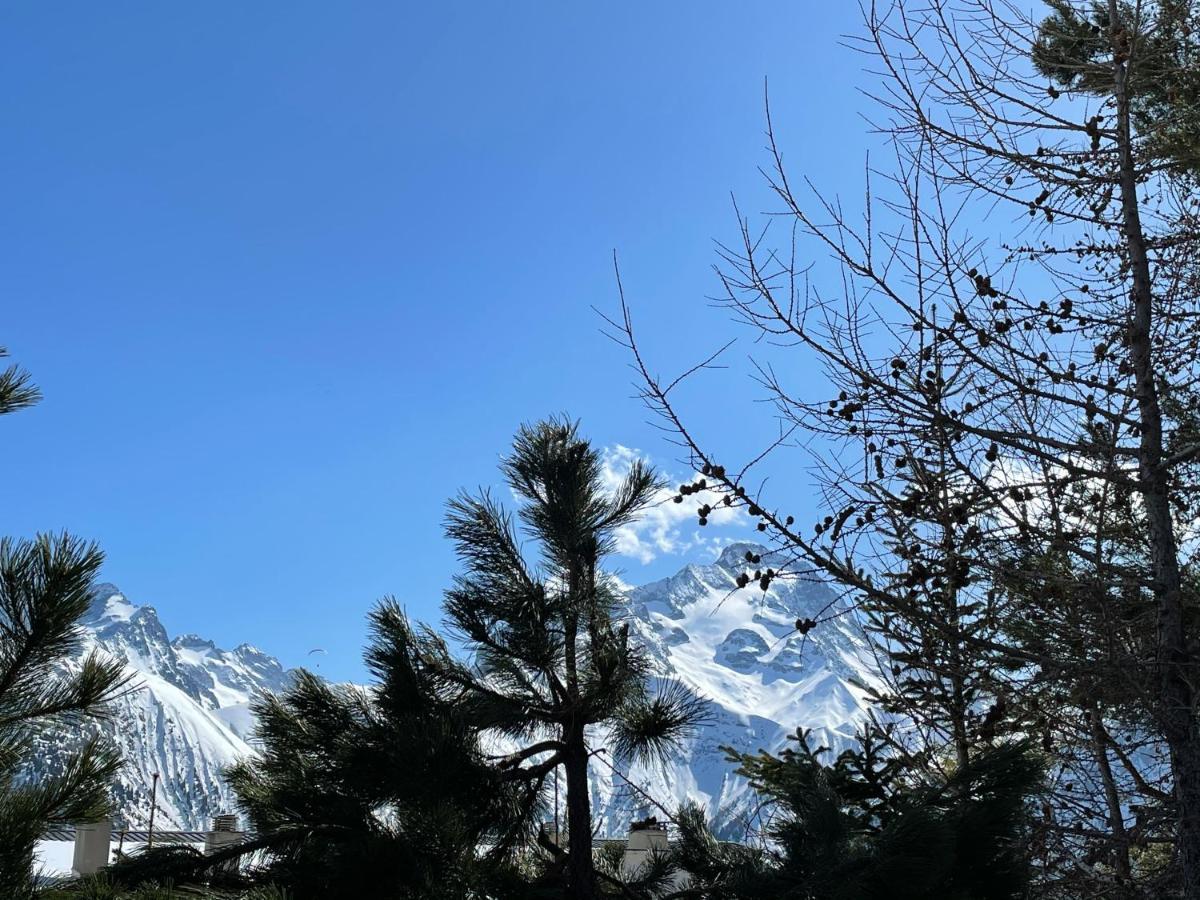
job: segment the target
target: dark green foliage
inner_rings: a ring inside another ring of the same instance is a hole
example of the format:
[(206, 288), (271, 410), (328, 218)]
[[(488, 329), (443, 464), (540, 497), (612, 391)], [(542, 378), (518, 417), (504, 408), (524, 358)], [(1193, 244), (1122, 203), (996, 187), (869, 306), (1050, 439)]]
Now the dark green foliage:
[(125, 863), (116, 865), (101, 873), (45, 889), (38, 896), (38, 900), (293, 900), (293, 896), (285, 890), (271, 886), (232, 887), (228, 888), (177, 884), (168, 876), (160, 880), (149, 878), (151, 869), (186, 855), (190, 848), (170, 847), (157, 848)]
[(510, 488), (520, 499), (520, 517), (543, 554), (542, 567), (531, 566), (522, 555), (512, 517), (488, 496), (461, 496), (451, 503), (446, 528), (467, 568), (445, 597), (449, 624), (466, 638), (474, 651), (474, 666), (461, 665), (446, 657), (442, 674), (448, 683), (463, 687), (481, 722), (522, 738), (571, 724), (611, 723), (619, 730), (618, 751), (628, 754), (662, 752), (697, 720), (696, 699), (676, 684), (665, 685), (657, 695), (649, 693), (645, 655), (628, 641), (628, 627), (614, 620), (618, 599), (613, 581), (600, 569), (617, 529), (636, 518), (660, 485), (653, 472), (637, 462), (612, 496), (603, 489), (599, 453), (578, 436), (575, 425), (555, 420), (522, 429), (503, 468)]
[(680, 865), (693, 875), (697, 896), (728, 898), (782, 897), (809, 900), (883, 900), (941, 898), (951, 900), (1003, 900), (1025, 896), (1028, 880), (1023, 843), (1026, 803), (1042, 779), (1042, 766), (1026, 744), (1017, 743), (981, 750), (966, 767), (942, 778), (884, 751), (867, 737), (856, 751), (845, 751), (829, 766), (819, 760), (824, 750), (812, 747), (805, 732), (796, 735), (797, 747), (778, 754), (732, 755), (768, 804), (772, 849), (760, 851), (715, 843), (696, 810), (686, 811), (681, 820)]
[(595, 853), (596, 870), (601, 876), (600, 892), (602, 896), (622, 897), (628, 900), (655, 900), (672, 896), (678, 871), (678, 864), (673, 853), (669, 851), (654, 851), (632, 872), (622, 871), (625, 850), (624, 841), (607, 841)]
[(1200, 174), (1200, 18), (1193, 0), (1160, 0), (1138, 3), (1119, 3), (1120, 22), (1115, 30), (1111, 26), (1108, 3), (1097, 0), (1084, 4), (1067, 0), (1050, 0), (1051, 14), (1042, 23), (1033, 56), (1036, 69), (1062, 87), (1104, 99), (1113, 91), (1113, 57), (1129, 60), (1129, 78), (1134, 124), (1150, 155), (1171, 160), (1180, 170), (1195, 175)]
[(187, 844), (158, 844), (121, 859), (111, 865), (102, 873), (106, 882), (114, 887), (122, 885), (142, 886), (153, 885), (172, 885), (174, 878), (174, 873), (185, 867), (200, 864), (203, 854), (194, 846)]
[(613, 722), (613, 751), (620, 759), (650, 759), (664, 764), (676, 736), (701, 721), (704, 714), (704, 702), (679, 681), (665, 684), (656, 695), (649, 697), (637, 693), (618, 710)]
[[(15, 413), (20, 409), (33, 406), (42, 396), (26, 371), (22, 367), (14, 365), (0, 370), (0, 415)], [(0, 360), (5, 359), (8, 353), (4, 347), (0, 347)]]
[(685, 804), (674, 819), (678, 829), (676, 842), (672, 850), (672, 858), (678, 869), (687, 874), (689, 884), (692, 890), (691, 897), (710, 897), (716, 900), (735, 900), (759, 896), (754, 892), (763, 890), (777, 858), (760, 847), (718, 841), (708, 826), (701, 808), (693, 804)]
[(228, 777), (249, 815), (265, 860), (253, 873), (254, 880), (286, 885), (295, 898), (454, 898), (484, 895), (494, 885), (498, 897), (514, 879), (514, 850), (527, 840), (522, 796), (486, 760), (480, 748), (479, 733), (456, 696), (432, 680), (428, 661), (446, 658), (447, 650), (435, 635), (415, 631), (395, 603), (389, 599), (372, 612), (367, 664), (377, 683), (369, 690), (331, 685), (304, 671), (283, 695), (264, 697), (256, 706), (261, 755), (233, 767)]
[[(18, 366), (11, 365), (0, 371), (0, 416), (35, 404), (40, 398), (40, 392), (32, 383), (29, 374)], [(0, 347), (0, 361), (8, 356), (4, 347)]]
[(503, 762), (508, 777), (523, 787), (532, 803), (558, 766), (566, 773), (568, 851), (554, 850), (568, 897), (597, 897), (598, 884), (592, 861), (589, 785), (589, 726), (604, 724), (613, 727), (617, 755), (660, 757), (699, 720), (699, 701), (679, 685), (668, 684), (652, 692), (646, 656), (629, 641), (628, 626), (617, 621), (618, 595), (602, 564), (618, 529), (635, 519), (662, 486), (652, 470), (637, 462), (614, 491), (605, 490), (599, 453), (580, 437), (575, 424), (558, 419), (521, 428), (501, 469), (519, 505), (519, 519), (540, 553), (540, 566), (526, 562), (512, 517), (487, 494), (460, 497), (451, 503), (446, 527), (465, 569), (445, 596), (449, 625), (466, 639), (475, 657), (470, 665), (443, 656), (441, 670), (445, 691), (458, 690), (476, 722), (519, 741), (521, 747)]
[[(0, 897), (16, 898), (30, 895), (33, 889), (33, 852), (37, 841), (50, 824), (96, 820), (107, 810), (107, 784), (120, 763), (115, 753), (96, 739), (84, 741), (59, 774), (23, 784), (17, 777), (31, 761), (34, 735), (50, 726), (75, 723), (104, 714), (105, 705), (126, 683), (120, 663), (90, 655), (76, 671), (64, 671), (62, 663), (78, 651), (80, 639), (77, 623), (91, 604), (93, 579), (104, 558), (97, 548), (66, 535), (23, 541), (0, 538), (0, 836)], [(0, 416), (34, 404), (40, 396), (26, 373), (14, 366), (0, 372)]]

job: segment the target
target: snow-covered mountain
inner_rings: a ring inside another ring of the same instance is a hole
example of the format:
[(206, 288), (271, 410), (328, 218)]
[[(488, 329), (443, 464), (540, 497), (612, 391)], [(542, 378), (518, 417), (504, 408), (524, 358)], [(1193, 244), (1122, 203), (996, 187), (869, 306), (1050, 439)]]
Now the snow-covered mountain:
[[(725, 835), (734, 836), (752, 807), (744, 781), (735, 776), (720, 747), (778, 750), (799, 726), (813, 729), (828, 747), (844, 747), (865, 711), (866, 686), (873, 681), (870, 648), (850, 616), (826, 621), (803, 638), (795, 632), (796, 619), (822, 617), (834, 599), (829, 587), (812, 581), (776, 579), (765, 593), (754, 586), (734, 592), (737, 574), (773, 565), (769, 552), (753, 544), (734, 544), (709, 565), (689, 565), (672, 577), (630, 590), (625, 611), (632, 636), (648, 649), (659, 677), (678, 679), (707, 702), (708, 722), (665, 767), (609, 768), (607, 753), (597, 753), (593, 782), (593, 805), (603, 833), (624, 834), (632, 816), (654, 811), (650, 798), (671, 809), (687, 798), (703, 805)], [(85, 652), (96, 646), (124, 660), (136, 676), (136, 689), (117, 703), (112, 720), (99, 726), (122, 748), (127, 762), (116, 789), (116, 803), (130, 826), (144, 826), (149, 815), (152, 775), (159, 772), (156, 827), (191, 830), (203, 827), (216, 814), (233, 810), (235, 802), (218, 774), (223, 767), (254, 750), (247, 742), (253, 724), (248, 705), (256, 692), (284, 688), (290, 675), (276, 659), (245, 643), (230, 652), (191, 634), (170, 639), (152, 607), (132, 605), (113, 585), (103, 585), (84, 622)], [(45, 736), (37, 765), (42, 771), (58, 768), (75, 735)], [(605, 745), (604, 733), (591, 736), (595, 749)], [(759, 563), (746, 562), (746, 553), (762, 555)]]
[[(605, 833), (623, 834), (632, 815), (654, 810), (647, 796), (671, 810), (686, 799), (702, 804), (722, 835), (735, 838), (753, 809), (744, 780), (736, 776), (721, 747), (742, 751), (779, 750), (799, 727), (812, 729), (816, 738), (835, 752), (847, 746), (866, 711), (867, 686), (876, 684), (874, 656), (853, 616), (826, 618), (837, 609), (834, 592), (821, 582), (783, 578), (773, 580), (765, 593), (755, 585), (736, 591), (737, 575), (781, 564), (766, 548), (740, 542), (727, 547), (711, 565), (688, 565), (674, 576), (630, 590), (627, 603), (631, 630), (650, 651), (659, 676), (677, 679), (706, 701), (708, 722), (667, 766), (641, 765), (619, 768), (620, 776), (601, 763), (593, 784), (593, 803)], [(825, 619), (804, 637), (796, 631), (797, 619)], [(762, 559), (749, 563), (747, 554)]]
[[(206, 827), (214, 815), (234, 809), (233, 796), (219, 775), (223, 767), (252, 752), (246, 741), (252, 725), (249, 704), (256, 691), (282, 689), (289, 676), (277, 660), (246, 643), (229, 652), (192, 634), (170, 639), (152, 606), (134, 606), (115, 586), (99, 585), (94, 602), (82, 622), (84, 642), (79, 661), (95, 647), (124, 661), (133, 678), (128, 692), (114, 704), (111, 719), (91, 727), (107, 735), (121, 750), (126, 761), (113, 792), (121, 821), (133, 828), (148, 825), (154, 773), (158, 773), (155, 828), (189, 830)], [(76, 733), (43, 734), (36, 757), (35, 770), (54, 771), (62, 767), (66, 749), (78, 742)]]

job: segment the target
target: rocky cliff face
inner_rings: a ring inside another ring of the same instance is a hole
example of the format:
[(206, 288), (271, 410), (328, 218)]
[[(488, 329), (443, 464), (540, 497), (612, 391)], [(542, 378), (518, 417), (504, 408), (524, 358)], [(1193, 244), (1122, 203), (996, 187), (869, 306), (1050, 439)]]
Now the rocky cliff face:
[[(80, 659), (95, 647), (124, 661), (133, 676), (129, 692), (116, 703), (110, 720), (91, 727), (105, 734), (121, 749), (126, 763), (113, 792), (123, 822), (134, 828), (148, 825), (154, 773), (158, 773), (156, 828), (187, 830), (205, 827), (213, 815), (234, 809), (234, 798), (219, 776), (223, 767), (253, 751), (247, 741), (251, 726), (249, 703), (256, 691), (281, 689), (289, 676), (278, 661), (246, 643), (229, 652), (190, 634), (171, 640), (152, 606), (134, 606), (113, 585), (100, 585), (92, 607), (83, 621), (84, 644)], [(42, 735), (35, 770), (50, 771), (60, 769), (68, 749), (78, 741), (79, 735), (65, 732)]]
[[(610, 767), (607, 752), (597, 753), (592, 789), (602, 834), (624, 834), (632, 816), (654, 811), (654, 801), (672, 809), (685, 799), (703, 804), (725, 835), (735, 837), (754, 806), (743, 780), (734, 775), (721, 747), (750, 751), (780, 748), (799, 725), (811, 729), (833, 750), (845, 746), (865, 712), (866, 687), (872, 680), (872, 654), (851, 616), (827, 621), (804, 637), (795, 632), (796, 619), (821, 618), (835, 601), (831, 590), (821, 583), (777, 579), (765, 593), (755, 587), (734, 591), (738, 573), (773, 565), (765, 548), (736, 543), (709, 565), (689, 565), (672, 577), (630, 590), (623, 613), (632, 635), (649, 650), (658, 677), (679, 680), (707, 703), (708, 723), (664, 766)], [(203, 827), (213, 815), (234, 809), (234, 799), (220, 777), (221, 768), (252, 752), (250, 701), (257, 692), (281, 690), (290, 676), (278, 660), (247, 644), (226, 651), (193, 634), (170, 639), (152, 606), (134, 606), (112, 585), (104, 585), (85, 620), (85, 652), (96, 646), (125, 661), (135, 675), (134, 689), (116, 705), (112, 719), (98, 726), (122, 748), (127, 763), (115, 790), (117, 804), (129, 826), (144, 826), (149, 817), (152, 774), (159, 773), (156, 827), (185, 830)], [(45, 735), (36, 768), (54, 771), (78, 735)], [(600, 731), (591, 736), (594, 749), (604, 748), (606, 736)], [(762, 554), (761, 563), (748, 564), (745, 554)]]
[[(670, 809), (687, 799), (702, 804), (725, 836), (736, 837), (754, 811), (745, 781), (734, 774), (722, 746), (744, 751), (778, 750), (799, 727), (812, 728), (817, 738), (835, 751), (845, 747), (865, 714), (867, 688), (874, 680), (871, 649), (852, 616), (834, 618), (803, 636), (796, 631), (797, 619), (821, 618), (837, 607), (831, 588), (819, 582), (778, 578), (765, 593), (754, 586), (736, 591), (736, 578), (741, 572), (780, 565), (765, 548), (750, 544), (733, 544), (709, 565), (689, 565), (672, 577), (633, 589), (628, 596), (626, 613), (633, 633), (651, 650), (659, 677), (677, 679), (706, 701), (708, 722), (666, 767), (640, 765), (615, 773), (600, 764), (593, 787), (593, 801), (607, 833), (623, 833), (632, 815), (654, 810), (649, 797)], [(745, 554), (761, 555), (761, 562), (750, 564)]]

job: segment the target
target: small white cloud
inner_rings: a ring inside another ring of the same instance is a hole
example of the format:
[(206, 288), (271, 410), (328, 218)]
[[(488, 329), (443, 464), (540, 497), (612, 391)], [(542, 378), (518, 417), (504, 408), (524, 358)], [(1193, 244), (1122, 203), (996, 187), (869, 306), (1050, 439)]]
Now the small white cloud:
[[(716, 533), (729, 528), (745, 527), (748, 521), (743, 509), (724, 507), (719, 493), (707, 490), (685, 497), (682, 503), (674, 503), (675, 491), (667, 487), (657, 495), (652, 504), (637, 521), (618, 530), (615, 536), (616, 552), (646, 565), (662, 555), (676, 555), (703, 550), (711, 551), (714, 555), (729, 541)], [(602, 464), (602, 477), (607, 488), (614, 492), (635, 460), (647, 458), (638, 451), (621, 445), (605, 449)], [(713, 511), (707, 518), (708, 524), (705, 528), (698, 525), (697, 508), (705, 504), (712, 506)], [(679, 481), (694, 481), (701, 476), (697, 473), (692, 473)]]
[(616, 573), (608, 572), (608, 576), (611, 580), (613, 586), (621, 595), (629, 595), (635, 588), (635, 586), (627, 582)]

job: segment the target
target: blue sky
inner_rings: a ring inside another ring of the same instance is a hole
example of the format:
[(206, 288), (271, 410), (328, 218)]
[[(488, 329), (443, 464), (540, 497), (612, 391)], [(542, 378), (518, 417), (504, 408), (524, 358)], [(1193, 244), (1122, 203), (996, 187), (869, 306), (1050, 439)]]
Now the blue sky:
[[(860, 58), (837, 42), (858, 24), (854, 3), (337, 3), (172, 4), (8, 3), (0, 12), (3, 203), (0, 207), (0, 339), (46, 393), (40, 407), (0, 421), (4, 481), (0, 534), (66, 529), (99, 542), (109, 555), (104, 575), (137, 602), (155, 605), (171, 633), (196, 631), (227, 646), (249, 640), (295, 665), (314, 647), (327, 648), (322, 674), (357, 678), (366, 611), (377, 597), (394, 593), (416, 617), (437, 621), (440, 596), (456, 567), (440, 529), (444, 501), (460, 488), (495, 483), (497, 460), (520, 422), (561, 411), (577, 417), (596, 444), (637, 449), (674, 474), (683, 467), (634, 399), (624, 353), (602, 336), (593, 306), (614, 309), (613, 249), (649, 351), (663, 373), (687, 367), (732, 329), (703, 299), (715, 291), (713, 240), (733, 237), (732, 192), (751, 213), (770, 205), (762, 184), (764, 78), (791, 167), (857, 197), (867, 143)], [(627, 581), (643, 582), (705, 555), (686, 525), (658, 519), (641, 532), (642, 546), (619, 561)], [(756, 394), (736, 365), (691, 399), (696, 415), (726, 419)], [(759, 444), (771, 421), (750, 415), (751, 429), (715, 431), (732, 457)], [(803, 512), (809, 480), (798, 457), (778, 489)]]

